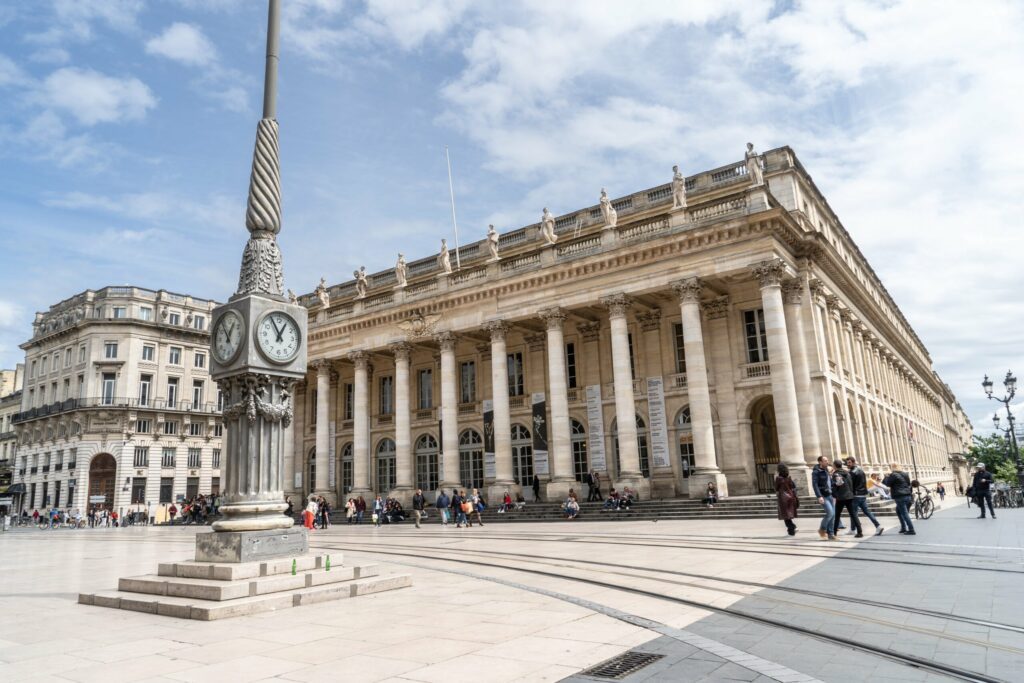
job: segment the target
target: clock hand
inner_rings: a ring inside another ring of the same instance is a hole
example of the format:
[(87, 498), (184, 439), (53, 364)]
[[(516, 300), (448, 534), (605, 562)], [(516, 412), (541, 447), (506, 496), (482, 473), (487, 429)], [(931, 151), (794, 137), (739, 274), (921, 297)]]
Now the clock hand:
[(284, 327), (278, 328), (275, 320), (271, 317), (271, 321), (276, 333), (276, 341), (281, 343)]

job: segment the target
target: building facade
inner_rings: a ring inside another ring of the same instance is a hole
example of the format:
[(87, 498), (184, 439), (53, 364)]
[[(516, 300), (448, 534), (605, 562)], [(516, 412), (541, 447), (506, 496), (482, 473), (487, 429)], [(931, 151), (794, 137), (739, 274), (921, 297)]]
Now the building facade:
[(954, 398), (933, 370), (929, 354), (790, 148), (781, 148), (702, 173), (573, 212), (464, 246), (455, 254), (433, 256), (302, 296), (309, 311), (310, 374), (297, 390), (293, 451), (285, 460), (292, 494), (321, 493), (334, 498), (377, 491), (405, 495), (414, 488), (487, 488), (493, 499), (507, 489), (528, 491), (536, 474), (548, 496), (561, 496), (590, 470), (600, 471), (607, 481), (659, 497), (702, 494), (709, 481), (733, 495), (772, 491), (776, 462), (786, 462), (805, 492), (807, 472), (818, 456), (854, 455), (871, 470), (886, 471), (890, 462), (916, 463), (923, 481), (952, 481), (950, 453), (970, 430)]
[[(14, 417), (21, 409), (21, 391), (13, 389), (18, 384), (10, 384), (10, 393), (0, 394), (0, 514), (5, 514), (16, 508), (17, 504), (16, 498), (20, 496), (20, 487), (13, 487), (14, 480), (13, 476), (17, 453), (17, 439), (13, 424)], [(5, 502), (7, 498), (11, 499), (10, 503)]]
[(52, 507), (86, 510), (91, 506), (124, 511), (151, 504), (152, 510), (183, 497), (219, 492), (222, 425), (217, 387), (209, 378), (209, 324), (213, 301), (168, 292), (126, 286), (84, 291), (35, 316), (33, 338), (20, 346), (25, 352), (25, 382), (20, 409), (12, 421), (18, 444), (14, 480), (24, 485), (22, 509)]

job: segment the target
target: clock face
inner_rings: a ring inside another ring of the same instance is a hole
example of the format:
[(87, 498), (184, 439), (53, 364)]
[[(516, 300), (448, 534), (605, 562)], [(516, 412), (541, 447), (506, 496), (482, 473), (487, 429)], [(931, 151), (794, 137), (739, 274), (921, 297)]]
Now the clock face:
[(255, 331), (258, 347), (265, 357), (272, 362), (281, 364), (289, 362), (296, 357), (300, 348), (300, 330), (294, 319), (286, 313), (279, 311), (271, 311), (261, 318)]
[(222, 315), (217, 322), (213, 336), (213, 352), (219, 362), (226, 364), (232, 361), (237, 354), (241, 345), (244, 325), (241, 315), (232, 309)]

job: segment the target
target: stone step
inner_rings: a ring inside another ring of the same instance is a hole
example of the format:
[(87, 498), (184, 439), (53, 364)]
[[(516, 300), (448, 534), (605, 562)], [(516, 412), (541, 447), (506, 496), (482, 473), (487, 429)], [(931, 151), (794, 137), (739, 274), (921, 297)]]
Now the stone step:
[[(158, 572), (159, 576), (224, 581), (234, 581), (283, 574), (291, 574), (294, 559), (296, 571), (305, 571), (323, 567), (326, 563), (326, 555), (306, 555), (293, 558), (281, 558), (259, 562), (235, 563), (218, 563), (187, 561), (167, 563), (159, 563)], [(343, 554), (339, 553), (330, 555), (332, 564), (340, 566), (343, 562)]]

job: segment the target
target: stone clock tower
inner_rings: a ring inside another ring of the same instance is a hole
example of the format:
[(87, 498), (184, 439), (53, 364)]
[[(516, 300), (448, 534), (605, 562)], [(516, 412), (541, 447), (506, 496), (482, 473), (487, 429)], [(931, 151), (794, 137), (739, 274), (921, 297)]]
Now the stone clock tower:
[(303, 553), (309, 548), (306, 535), (284, 512), (283, 452), (293, 413), (291, 398), (293, 384), (306, 374), (307, 310), (284, 297), (282, 261), (276, 238), (281, 228), (281, 204), (278, 124), (275, 118), (279, 23), (279, 0), (270, 0), (263, 114), (258, 124), (246, 214), (246, 227), (250, 234), (243, 253), (237, 291), (228, 302), (214, 310), (211, 331), (211, 373), (223, 393), (226, 459), (222, 490), (221, 519), (213, 524), (214, 533), (197, 535), (196, 561), (235, 562)]

